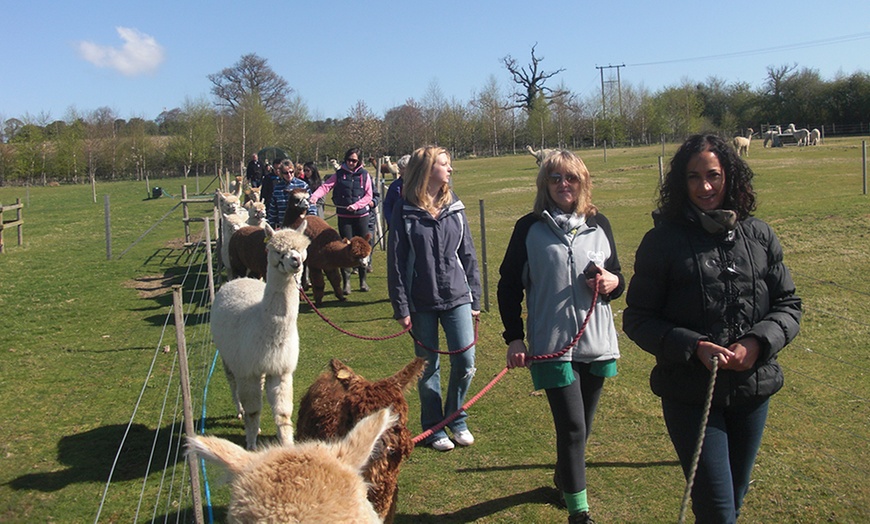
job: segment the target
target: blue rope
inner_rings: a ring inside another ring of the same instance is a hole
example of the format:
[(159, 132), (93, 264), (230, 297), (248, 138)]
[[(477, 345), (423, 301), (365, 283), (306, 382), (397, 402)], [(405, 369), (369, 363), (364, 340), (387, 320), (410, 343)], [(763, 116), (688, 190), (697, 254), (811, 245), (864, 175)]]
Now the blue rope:
[[(214, 371), (218, 355), (216, 350), (213, 360), (205, 385), (204, 389), (201, 416), (200, 433), (204, 435), (205, 433), (206, 407), (206, 401), (208, 393), (208, 386)], [(204, 488), (206, 500), (206, 505), (209, 521), (210, 524), (214, 524), (213, 506), (212, 508), (210, 493), (210, 488), (204, 459), (200, 459), (204, 482)]]

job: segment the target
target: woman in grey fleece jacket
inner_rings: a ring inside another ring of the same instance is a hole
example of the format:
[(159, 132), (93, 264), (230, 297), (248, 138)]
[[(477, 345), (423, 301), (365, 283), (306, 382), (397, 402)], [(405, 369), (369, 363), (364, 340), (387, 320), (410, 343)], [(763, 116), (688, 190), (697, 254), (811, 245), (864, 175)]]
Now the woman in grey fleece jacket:
[[(557, 438), (557, 462), (554, 480), (564, 496), (569, 513), (569, 522), (591, 522), (586, 494), (585, 447), (605, 378), (615, 375), (619, 353), (610, 300), (621, 295), (625, 286), (609, 221), (592, 205), (590, 175), (582, 160), (569, 151), (559, 151), (543, 160), (537, 179), (537, 194), (533, 211), (517, 222), (500, 269), (498, 300), (508, 346), (507, 365), (513, 367), (529, 365), (535, 389), (545, 389), (555, 423)], [(582, 337), (562, 357), (534, 361), (528, 357), (557, 353), (571, 343), (580, 329), (592, 304), (593, 291), (596, 287), (599, 294), (594, 311)], [(528, 313), (528, 334), (523, 330), (522, 303), (525, 293)]]

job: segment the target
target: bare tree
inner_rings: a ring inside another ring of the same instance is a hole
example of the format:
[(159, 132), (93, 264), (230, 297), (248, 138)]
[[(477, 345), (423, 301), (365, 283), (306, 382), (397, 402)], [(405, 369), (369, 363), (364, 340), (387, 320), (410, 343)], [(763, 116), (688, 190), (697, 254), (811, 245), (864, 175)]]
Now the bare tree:
[(208, 79), (213, 83), (212, 92), (216, 97), (224, 101), (236, 112), (251, 95), (256, 95), (268, 113), (274, 117), (281, 116), (286, 109), (288, 97), (293, 91), (285, 79), (273, 71), (265, 59), (253, 53), (242, 56), (236, 64), (217, 73), (208, 75)]
[(536, 99), (542, 94), (547, 101), (565, 94), (558, 90), (555, 91), (545, 86), (546, 81), (566, 69), (561, 68), (551, 72), (547, 72), (539, 69), (544, 57), (537, 57), (535, 53), (537, 42), (531, 49), (531, 63), (520, 67), (515, 59), (509, 55), (505, 56), (502, 60), (507, 70), (511, 73), (513, 82), (521, 86), (522, 90), (517, 90), (513, 95), (515, 103), (512, 107), (523, 108), (528, 111), (533, 109)]

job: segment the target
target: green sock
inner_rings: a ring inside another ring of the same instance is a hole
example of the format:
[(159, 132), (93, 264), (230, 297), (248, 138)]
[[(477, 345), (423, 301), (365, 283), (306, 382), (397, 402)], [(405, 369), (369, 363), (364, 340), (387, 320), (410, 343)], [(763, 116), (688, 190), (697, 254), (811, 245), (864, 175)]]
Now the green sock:
[(585, 489), (576, 493), (563, 493), (568, 512), (571, 515), (585, 511), (589, 512), (589, 507), (587, 499), (587, 490)]

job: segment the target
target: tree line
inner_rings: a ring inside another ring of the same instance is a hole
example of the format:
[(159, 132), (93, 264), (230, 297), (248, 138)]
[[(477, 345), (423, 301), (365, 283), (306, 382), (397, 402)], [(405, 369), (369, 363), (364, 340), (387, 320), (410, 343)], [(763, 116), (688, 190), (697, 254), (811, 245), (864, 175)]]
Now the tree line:
[(627, 146), (681, 140), (689, 134), (707, 130), (727, 136), (741, 135), (750, 127), (758, 131), (775, 124), (824, 129), (825, 135), (866, 133), (870, 124), (870, 74), (860, 71), (825, 81), (817, 71), (792, 65), (768, 67), (766, 80), (760, 88), (713, 77), (697, 83), (686, 80), (653, 92), (643, 87), (609, 82), (602, 92), (580, 96), (562, 83), (553, 89), (544, 84), (563, 70), (544, 71), (533, 46), (529, 64), (521, 65), (510, 55), (502, 59), (516, 89), (503, 89), (494, 75), (467, 101), (446, 98), (434, 81), (420, 100), (411, 98), (377, 116), (364, 101), (358, 101), (341, 119), (312, 120), (303, 99), (259, 55), (244, 55), (236, 64), (210, 76), (212, 97), (187, 98), (181, 107), (165, 111), (153, 120), (121, 118), (107, 106), (83, 113), (71, 108), (62, 120), (42, 115), (5, 119), (0, 130), (0, 184), (19, 183), (41, 184), (196, 175), (240, 174), (251, 154), (266, 146), (278, 146), (296, 161), (313, 160), (325, 166), (351, 146), (360, 147), (366, 156), (403, 155), (422, 145), (437, 144), (449, 149), (455, 158), (517, 154), (526, 145), (577, 149), (602, 145)]

